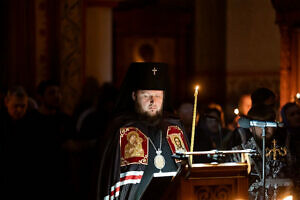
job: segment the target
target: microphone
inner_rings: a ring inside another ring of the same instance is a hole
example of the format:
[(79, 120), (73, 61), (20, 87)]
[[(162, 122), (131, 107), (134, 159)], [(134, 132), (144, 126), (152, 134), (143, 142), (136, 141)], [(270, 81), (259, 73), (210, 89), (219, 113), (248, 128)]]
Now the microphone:
[(269, 127), (283, 127), (284, 125), (283, 123), (277, 122), (267, 121), (251, 120), (244, 117), (241, 117), (238, 121), (238, 122), (240, 126), (240, 127), (244, 128), (255, 127), (262, 127), (260, 128)]

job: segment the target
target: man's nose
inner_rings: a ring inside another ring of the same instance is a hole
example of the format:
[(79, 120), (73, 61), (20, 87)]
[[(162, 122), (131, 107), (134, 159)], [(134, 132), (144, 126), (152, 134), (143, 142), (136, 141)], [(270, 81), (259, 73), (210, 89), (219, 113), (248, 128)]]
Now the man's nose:
[(23, 107), (19, 106), (16, 108), (17, 113), (18, 112), (22, 112), (23, 111)]
[(154, 99), (153, 96), (150, 96), (150, 103), (154, 103)]

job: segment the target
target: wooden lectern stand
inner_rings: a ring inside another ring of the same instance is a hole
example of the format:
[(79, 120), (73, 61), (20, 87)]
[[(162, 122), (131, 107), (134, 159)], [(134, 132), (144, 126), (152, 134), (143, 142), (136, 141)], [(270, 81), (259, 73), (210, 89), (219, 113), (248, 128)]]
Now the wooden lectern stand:
[(178, 175), (172, 180), (168, 189), (165, 193), (162, 199), (183, 200), (200, 200), (204, 199), (215, 200), (244, 200), (248, 199), (248, 184), (247, 163), (223, 163), (221, 164), (193, 164), (190, 170), (187, 165), (182, 167), (182, 168)]

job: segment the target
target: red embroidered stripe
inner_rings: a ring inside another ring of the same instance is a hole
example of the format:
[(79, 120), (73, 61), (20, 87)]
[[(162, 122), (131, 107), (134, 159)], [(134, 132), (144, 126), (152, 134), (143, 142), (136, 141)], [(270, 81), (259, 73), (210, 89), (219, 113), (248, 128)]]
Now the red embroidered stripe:
[[(121, 177), (120, 176), (120, 181), (118, 182), (113, 186), (109, 196), (110, 196), (110, 199), (119, 196), (120, 187), (127, 184), (133, 184), (140, 183), (141, 180), (143, 175), (142, 176), (143, 172), (126, 172), (128, 173), (123, 173)], [(133, 174), (138, 174), (136, 175), (131, 175)], [(105, 199), (109, 197), (107, 195), (107, 197)], [(127, 174), (129, 175), (126, 175)]]
[(142, 177), (142, 175), (130, 175), (128, 176), (127, 176), (120, 178), (120, 183), (123, 183), (121, 182), (127, 180), (132, 179), (141, 179)]

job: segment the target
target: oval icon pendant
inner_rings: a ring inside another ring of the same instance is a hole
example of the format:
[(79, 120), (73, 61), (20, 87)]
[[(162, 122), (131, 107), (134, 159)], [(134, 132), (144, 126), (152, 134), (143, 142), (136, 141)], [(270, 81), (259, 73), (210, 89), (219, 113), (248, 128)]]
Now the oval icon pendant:
[(154, 159), (154, 164), (156, 168), (160, 170), (164, 168), (165, 164), (165, 160), (163, 156), (159, 154), (157, 154)]

